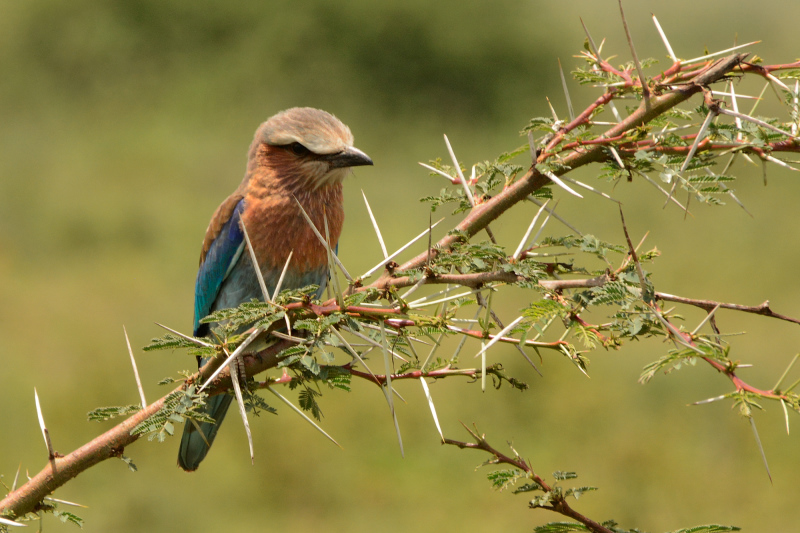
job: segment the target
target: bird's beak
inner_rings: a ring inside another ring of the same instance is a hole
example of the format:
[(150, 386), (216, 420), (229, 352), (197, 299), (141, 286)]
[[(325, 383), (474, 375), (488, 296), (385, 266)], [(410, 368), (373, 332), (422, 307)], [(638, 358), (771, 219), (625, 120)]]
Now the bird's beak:
[(332, 168), (338, 168), (373, 165), (372, 159), (366, 154), (357, 148), (351, 147), (347, 147), (343, 151), (333, 154), (322, 156), (321, 159), (328, 161)]

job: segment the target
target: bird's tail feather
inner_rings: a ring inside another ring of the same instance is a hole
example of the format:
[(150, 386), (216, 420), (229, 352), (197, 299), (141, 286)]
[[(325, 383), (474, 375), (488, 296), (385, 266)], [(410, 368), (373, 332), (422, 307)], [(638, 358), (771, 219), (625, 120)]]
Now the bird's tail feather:
[(201, 461), (205, 458), (228, 409), (233, 399), (230, 394), (219, 394), (208, 399), (204, 411), (215, 420), (215, 424), (204, 422), (193, 423), (190, 419), (186, 421), (179, 449), (178, 463), (181, 468), (187, 471), (193, 471), (197, 469)]

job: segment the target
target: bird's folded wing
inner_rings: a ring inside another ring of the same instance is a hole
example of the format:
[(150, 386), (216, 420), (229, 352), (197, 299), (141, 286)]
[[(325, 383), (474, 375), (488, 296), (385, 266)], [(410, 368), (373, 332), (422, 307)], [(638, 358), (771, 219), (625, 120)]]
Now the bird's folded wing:
[(245, 244), (244, 236), (240, 223), (242, 213), (244, 209), (244, 198), (232, 196), (222, 204), (215, 213), (209, 226), (204, 243), (200, 266), (197, 276), (195, 294), (194, 336), (204, 336), (208, 331), (208, 326), (199, 322), (203, 318), (209, 314), (223, 282), (242, 254)]

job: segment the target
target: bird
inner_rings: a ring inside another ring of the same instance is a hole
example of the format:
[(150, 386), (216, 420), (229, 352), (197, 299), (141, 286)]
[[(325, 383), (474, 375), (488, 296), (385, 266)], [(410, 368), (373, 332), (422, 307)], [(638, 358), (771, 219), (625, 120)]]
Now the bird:
[[(263, 300), (262, 291), (245, 240), (246, 231), (269, 294), (273, 292), (290, 254), (291, 259), (281, 286), (286, 289), (318, 285), (317, 297), (321, 296), (328, 281), (328, 253), (303, 215), (303, 209), (323, 235), (327, 223), (331, 249), (337, 249), (344, 219), (342, 182), (354, 167), (374, 164), (369, 156), (353, 146), (353, 136), (349, 128), (331, 113), (309, 107), (295, 107), (277, 113), (259, 126), (250, 145), (244, 179), (232, 194), (222, 202), (213, 214), (203, 241), (195, 289), (194, 318), (194, 337), (210, 336), (210, 325), (199, 321), (216, 310), (235, 307), (254, 298)], [(179, 450), (178, 465), (186, 471), (195, 471), (207, 454), (233, 398), (229, 393), (209, 397), (203, 409), (216, 423), (197, 422), (185, 424)], [(197, 361), (201, 367), (205, 359)]]

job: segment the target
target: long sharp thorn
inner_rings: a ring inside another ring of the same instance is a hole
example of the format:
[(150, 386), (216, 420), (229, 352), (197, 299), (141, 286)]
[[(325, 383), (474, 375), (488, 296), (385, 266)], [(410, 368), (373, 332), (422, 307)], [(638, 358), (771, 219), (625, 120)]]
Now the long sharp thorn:
[(51, 497), (45, 497), (44, 500), (71, 506), (83, 508), (88, 508), (88, 506), (77, 503)]
[(574, 111), (572, 105), (571, 100), (561, 62), (559, 57), (558, 62), (560, 75), (562, 86), (564, 91), (569, 114), (571, 121), (575, 119)]
[(772, 389), (774, 391), (778, 391), (783, 381), (786, 377), (800, 356), (800, 352), (794, 356), (789, 364), (775, 385)]
[[(554, 213), (554, 209), (546, 209), (551, 216), (563, 224), (568, 228), (574, 232), (579, 236), (583, 236), (583, 233), (581, 232), (557, 214)], [(533, 203), (538, 206), (542, 206), (542, 202), (532, 196), (528, 196), (527, 200)]]
[(214, 345), (193, 337), (186, 335), (164, 325), (157, 322), (155, 322), (156, 325), (183, 339), (193, 343), (199, 346), (210, 348), (216, 347)]
[(599, 50), (592, 38), (582, 18), (579, 18), (591, 48), (598, 60), (601, 60)]
[(540, 208), (535, 215), (532, 220), (527, 230), (512, 257), (515, 259), (519, 259), (520, 255), (524, 248), (533, 229), (534, 228), (539, 217), (549, 201), (549, 198)]
[(688, 60), (682, 62), (684, 65), (712, 58), (733, 51), (756, 44), (760, 43), (762, 41), (754, 41), (752, 42), (736, 46), (723, 50), (713, 53), (702, 56)]
[(6, 518), (0, 517), (0, 524), (15, 527), (27, 527), (27, 524), (17, 522)]
[(712, 318), (716, 312), (720, 308), (720, 304), (717, 304), (704, 318), (698, 325), (691, 333), (692, 337)]
[(531, 241), (527, 244), (526, 249), (531, 248), (538, 239), (548, 222), (552, 215), (553, 217), (556, 208), (561, 200), (557, 200), (552, 209), (548, 210), (548, 214)]
[[(326, 250), (330, 249), (329, 244), (316, 227), (308, 214), (295, 196), (295, 201), (300, 209), (302, 214), (316, 236)], [(352, 278), (349, 274), (341, 261), (336, 254), (333, 254), (334, 261), (345, 276), (348, 282), (352, 282)]]
[(442, 218), (414, 238), (399, 249), (390, 255), (384, 260), (369, 270), (360, 277), (365, 279), (379, 269), (385, 266), (387, 261), (391, 260), (404, 251), (418, 240), (424, 236), (445, 219)]
[(438, 418), (434, 404), (427, 384), (424, 377), (420, 377), (420, 381), (425, 395), (428, 401), (429, 407), (437, 430), (440, 436), (442, 442), (444, 442), (443, 434)]
[(288, 256), (285, 264), (274, 290), (273, 297), (273, 301), (280, 293), (281, 288), (282, 290), (282, 285), (286, 274), (288, 270), (289, 265), (293, 255), (293, 250), (291, 250)]
[(252, 264), (253, 268), (255, 271), (262, 294), (265, 302), (271, 302), (270, 295), (265, 283), (257, 258), (249, 237), (244, 220), (242, 220), (241, 225)]
[(442, 176), (448, 179), (452, 184), (456, 184), (459, 182), (459, 178), (454, 178), (448, 174), (442, 171), (424, 163), (418, 161), (418, 164), (428, 169), (433, 172)]
[(673, 60), (674, 64), (675, 63), (679, 62), (660, 24), (655, 15), (651, 13), (653, 20), (658, 32), (659, 33), (664, 44), (667, 49), (669, 57)]
[[(450, 361), (452, 363), (456, 361), (466, 341), (467, 337), (466, 335), (463, 335), (453, 355), (451, 356)], [(477, 319), (480, 313), (481, 309), (479, 306), (473, 318), (473, 321)]]
[(514, 345), (517, 349), (523, 356), (526, 360), (532, 367), (540, 376), (544, 376), (543, 375), (537, 366), (532, 360), (525, 352), (521, 345), (522, 344), (516, 344)]
[(787, 435), (791, 434), (790, 433), (789, 421), (788, 412), (786, 405), (786, 403), (782, 398), (780, 401), (784, 412), (786, 429), (787, 431)]
[(671, 201), (680, 207), (685, 213), (689, 214), (688, 209), (675, 198), (667, 191), (657, 183), (644, 173), (636, 171), (637, 175), (641, 176), (643, 178), (649, 183), (655, 187), (667, 197), (667, 201)]
[(726, 109), (720, 107), (719, 111), (720, 113), (746, 120), (759, 126), (776, 132), (796, 140), (798, 138), (790, 133), (757, 118)]
[(247, 415), (243, 397), (239, 380), (239, 370), (238, 372), (239, 363), (239, 359), (233, 359), (229, 364), (231, 379), (240, 414), (241, 415), (248, 441), (251, 464), (254, 464), (254, 452), (252, 436)]
[(503, 338), (505, 334), (512, 330), (524, 317), (520, 316), (513, 321), (495, 335), (493, 335), (490, 341), (483, 346), (481, 350), (477, 353), (475, 357), (482, 355), (491, 347)]
[[(548, 97), (546, 97), (552, 116), (554, 120), (554, 123), (558, 123), (559, 119), (553, 106)], [(554, 128), (555, 126), (557, 124), (554, 124)]]
[(382, 387), (388, 404), (390, 409), (394, 424), (402, 457), (404, 457), (404, 451), (401, 433), (399, 427), (391, 391), (392, 391), (391, 378), (392, 368), (388, 345), (386, 337), (385, 326), (382, 320), (380, 323), (381, 331), (381, 345), (384, 356), (386, 381), (385, 382), (385, 387)]
[(752, 414), (748, 416), (755, 438), (756, 442), (764, 464), (766, 471), (771, 483), (773, 482), (765, 453), (753, 418)]
[[(48, 451), (48, 456), (50, 461), (54, 463), (55, 455), (49, 434), (44, 421), (41, 408), (37, 390), (34, 387), (35, 404), (38, 420), (45, 444)], [(53, 463), (53, 469), (55, 472), (55, 466)]]
[[(259, 334), (263, 332), (263, 328), (257, 328), (239, 345), (234, 352), (229, 355), (223, 363), (215, 371), (198, 390), (197, 392), (200, 392), (206, 388), (230, 363), (234, 359), (240, 355), (244, 350)], [(231, 375), (232, 380), (236, 379), (236, 376)]]
[(423, 371), (427, 366), (431, 360), (433, 356), (440, 346), (445, 334), (441, 333), (438, 338), (435, 342), (429, 354), (423, 363), (421, 367)]
[(16, 472), (11, 488), (11, 492), (15, 491), (16, 489), (17, 483), (21, 469), (21, 462), (18, 466), (18, 470)]
[(286, 398), (271, 387), (267, 387), (267, 390), (277, 397), (305, 420), (312, 425), (315, 429), (321, 433), (333, 443), (340, 448), (343, 448), (337, 441), (326, 432), (310, 418)]
[(622, 20), (625, 33), (629, 44), (636, 69), (639, 77), (646, 109), (650, 109), (651, 106), (650, 101), (650, 92), (639, 60), (637, 55), (627, 23), (622, 4), (622, 0), (618, 0)]
[(705, 137), (706, 132), (712, 120), (717, 116), (716, 113), (709, 110), (703, 123), (686, 158), (683, 163), (678, 173), (683, 173), (688, 167), (700, 143)]
[(331, 330), (347, 348), (351, 355), (361, 363), (373, 378), (378, 385), (380, 382), (376, 376), (371, 370), (362, 358), (358, 353), (345, 338), (336, 328), (331, 328)]
[(380, 244), (384, 256), (384, 260), (388, 258), (388, 254), (386, 246), (380, 230), (369, 203), (362, 188), (362, 195), (364, 200), (374, 229)]
[(566, 191), (575, 196), (582, 199), (584, 197), (575, 191), (567, 185), (557, 176), (553, 173), (549, 171), (545, 171), (544, 174), (554, 183)]
[(138, 391), (140, 395), (142, 408), (144, 409), (147, 407), (147, 403), (145, 397), (137, 366), (132, 350), (128, 335), (125, 327), (123, 324), (123, 329), (134, 373)]
[[(328, 258), (330, 277), (335, 295), (340, 308), (344, 309), (345, 306), (344, 299), (336, 272), (334, 260), (335, 254), (329, 244), (326, 249), (328, 254)], [(326, 213), (323, 213), (324, 226), (325, 232), (326, 242), (330, 242), (329, 228)]]
[[(739, 113), (738, 102), (736, 95), (733, 81), (730, 81), (729, 85), (732, 105), (734, 112)], [(737, 128), (736, 141), (741, 142), (742, 140), (742, 123), (741, 118), (735, 116), (735, 124)]]
[(475, 201), (469, 184), (465, 178), (462, 171), (459, 163), (455, 155), (451, 145), (448, 138), (445, 133), (444, 138), (447, 148), (462, 184), (466, 195), (469, 202), (471, 206), (475, 207)]
[(481, 357), (481, 391), (485, 393), (486, 387), (486, 351), (485, 353), (486, 346), (486, 342), (482, 338), (481, 343), (482, 348), (480, 353)]
[(785, 162), (772, 156), (768, 155), (763, 155), (763, 159), (793, 171), (800, 171), (800, 169), (793, 167)]
[(592, 187), (580, 181), (564, 176), (564, 179), (569, 182), (584, 188), (596, 194), (609, 200), (619, 204), (621, 202), (615, 199), (607, 194)]
[(690, 405), (701, 405), (710, 403), (725, 399), (729, 395), (725, 394), (724, 394), (719, 396), (706, 399), (695, 402), (694, 402)]

